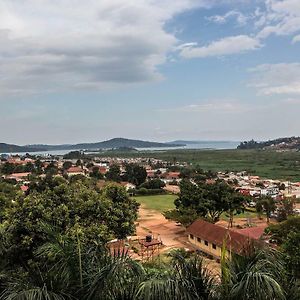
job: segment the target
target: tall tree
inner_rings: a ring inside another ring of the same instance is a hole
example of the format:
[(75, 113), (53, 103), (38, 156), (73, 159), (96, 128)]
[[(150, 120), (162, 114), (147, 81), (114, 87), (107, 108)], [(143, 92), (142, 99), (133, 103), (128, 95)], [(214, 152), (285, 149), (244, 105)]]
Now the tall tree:
[(137, 164), (126, 164), (125, 169), (124, 179), (131, 183), (135, 184), (135, 185), (139, 186), (144, 183), (147, 177), (147, 173), (145, 168)]
[(110, 166), (109, 171), (105, 174), (107, 175), (105, 175), (108, 180), (116, 182), (120, 182), (121, 180), (121, 174), (120, 167), (118, 165), (114, 164)]
[(260, 198), (259, 198), (257, 202), (256, 203), (256, 209), (258, 213), (260, 213), (265, 212), (267, 219), (267, 223), (269, 223), (270, 219), (271, 213), (275, 211), (276, 207), (275, 201), (272, 197), (268, 196), (264, 196)]

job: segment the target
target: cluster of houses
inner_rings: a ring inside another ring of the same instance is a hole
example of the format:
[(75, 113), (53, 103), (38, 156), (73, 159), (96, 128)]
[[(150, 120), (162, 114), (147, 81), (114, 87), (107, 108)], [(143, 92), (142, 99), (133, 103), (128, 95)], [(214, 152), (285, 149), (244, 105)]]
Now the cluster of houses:
[(291, 197), (300, 198), (300, 182), (280, 181), (281, 180), (264, 179), (257, 176), (251, 176), (244, 172), (240, 172), (236, 173), (232, 172), (227, 173), (223, 172), (218, 172), (218, 178), (236, 186), (239, 192), (247, 196), (251, 196), (255, 198), (262, 196), (270, 196), (278, 200), (282, 199), (284, 197)]
[[(64, 159), (60, 157), (44, 157), (46, 158), (39, 157), (38, 159), (43, 172), (39, 176), (44, 178), (47, 167), (51, 165), (58, 169), (58, 173), (54, 176), (66, 176), (71, 177), (77, 175), (88, 176), (96, 170), (105, 177), (106, 174), (112, 165), (118, 165), (122, 176), (125, 172), (125, 168), (126, 164), (138, 164), (144, 166), (146, 170), (148, 180), (159, 178), (166, 184), (172, 183), (177, 185), (181, 179), (180, 178), (180, 172), (169, 172), (168, 169), (169, 163), (161, 160), (150, 158), (125, 158), (95, 157), (91, 160), (86, 162), (76, 159)], [(35, 165), (36, 160), (31, 157), (23, 157), (16, 155), (18, 156), (8, 156), (0, 160), (0, 165), (7, 163), (17, 166), (26, 166), (29, 164)], [(7, 175), (2, 175), (2, 178), (14, 180), (21, 185), (22, 190), (26, 191), (29, 183), (31, 172), (14, 172)], [(137, 188), (134, 184), (127, 182), (121, 182), (120, 184), (128, 190)], [(66, 162), (68, 163), (68, 168), (64, 167)]]
[[(170, 163), (165, 161), (151, 158), (125, 158), (95, 157), (91, 160), (85, 162), (77, 159), (64, 159), (60, 157), (56, 158), (39, 158), (39, 163), (43, 171), (41, 177), (45, 176), (45, 170), (49, 166), (55, 166), (59, 171), (56, 176), (72, 176), (79, 175), (88, 176), (96, 170), (105, 177), (112, 165), (118, 165), (122, 175), (125, 171), (126, 164), (139, 164), (146, 168), (147, 180), (160, 179), (166, 184), (166, 189), (170, 192), (176, 193), (180, 192), (178, 184), (181, 179), (180, 172), (174, 171), (170, 171)], [(256, 244), (269, 241), (264, 238), (264, 232), (265, 226), (257, 226), (253, 227), (229, 229), (219, 225), (209, 223), (203, 220), (197, 220), (187, 228), (188, 240), (197, 250), (219, 261), (225, 244), (226, 255), (229, 256), (233, 253), (240, 254), (246, 249), (249, 244)], [(283, 182), (278, 180), (263, 179), (258, 176), (251, 176), (244, 172), (217, 172), (217, 178), (223, 180), (237, 189), (241, 194), (252, 197), (252, 205), (255, 206), (255, 199), (261, 196), (270, 196), (277, 200), (288, 197), (300, 198), (300, 183)], [(26, 192), (30, 181), (31, 172), (16, 172), (6, 175), (2, 175), (4, 178), (14, 180), (19, 184), (22, 191)], [(15, 166), (26, 166), (30, 164), (36, 165), (36, 160), (31, 157), (9, 156), (4, 159), (0, 160), (0, 164), (10, 163)], [(127, 190), (137, 188), (134, 184), (127, 182), (120, 182)], [(99, 185), (103, 186), (108, 183), (104, 180), (99, 180)], [(213, 183), (216, 179), (208, 179), (207, 183)], [(187, 164), (176, 164), (176, 166), (185, 167)], [(65, 166), (68, 161), (68, 167)]]

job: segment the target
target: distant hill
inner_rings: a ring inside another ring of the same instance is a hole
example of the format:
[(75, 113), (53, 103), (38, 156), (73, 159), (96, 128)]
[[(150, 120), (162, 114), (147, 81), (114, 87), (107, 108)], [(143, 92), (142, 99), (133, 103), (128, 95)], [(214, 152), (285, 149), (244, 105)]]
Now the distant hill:
[(72, 144), (72, 149), (103, 149), (122, 148), (145, 148), (166, 147), (174, 147), (181, 146), (178, 144), (174, 144), (162, 143), (145, 141), (121, 138), (114, 138), (109, 140), (101, 142), (95, 143), (84, 143), (73, 145)]
[(5, 153), (22, 152), (33, 152), (40, 151), (42, 150), (33, 147), (21, 146), (16, 145), (12, 144), (0, 143), (0, 153)]
[(257, 149), (284, 150), (300, 150), (300, 137), (286, 137), (284, 138), (279, 138), (277, 139), (260, 142), (259, 142), (252, 140), (243, 142), (236, 148), (241, 149)]
[(105, 149), (128, 148), (150, 148), (171, 147), (175, 147), (182, 146), (181, 144), (169, 143), (162, 143), (146, 141), (129, 139), (121, 138), (114, 138), (112, 139), (95, 143), (90, 143), (68, 144), (56, 145), (36, 144), (23, 146), (0, 144), (0, 153), (13, 152), (32, 152), (41, 151), (64, 150), (88, 150)]

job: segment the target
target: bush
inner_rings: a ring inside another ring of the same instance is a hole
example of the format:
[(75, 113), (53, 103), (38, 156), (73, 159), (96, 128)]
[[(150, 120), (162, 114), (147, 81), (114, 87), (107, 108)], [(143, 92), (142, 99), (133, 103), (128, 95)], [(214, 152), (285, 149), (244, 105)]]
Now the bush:
[(137, 195), (154, 195), (165, 194), (166, 192), (162, 189), (151, 189), (141, 188), (139, 189), (134, 191), (134, 194)]

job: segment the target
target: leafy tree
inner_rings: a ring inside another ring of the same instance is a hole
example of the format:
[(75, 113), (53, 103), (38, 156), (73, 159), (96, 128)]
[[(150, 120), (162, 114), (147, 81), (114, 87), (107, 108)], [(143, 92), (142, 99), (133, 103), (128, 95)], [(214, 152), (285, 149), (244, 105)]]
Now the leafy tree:
[(15, 166), (14, 164), (7, 162), (5, 162), (1, 167), (1, 172), (6, 175), (11, 174), (14, 172)]
[[(38, 184), (32, 188), (28, 196), (18, 199), (14, 205), (8, 212), (4, 222), (5, 228), (10, 232), (10, 242), (9, 251), (6, 256), (13, 261), (28, 261), (32, 256), (35, 249), (47, 241), (47, 237), (43, 234), (42, 227), (44, 223), (49, 223), (54, 224), (61, 232), (74, 237), (76, 233), (76, 228), (80, 227), (82, 238), (88, 244), (96, 240), (106, 241), (114, 237), (121, 238), (134, 233), (135, 229), (134, 223), (137, 217), (138, 204), (133, 200), (127, 196), (125, 189), (119, 186), (109, 185), (99, 192), (80, 181), (68, 183), (63, 179), (55, 179), (53, 183), (49, 178), (49, 182), (45, 181), (40, 185)], [(51, 190), (48, 186), (52, 186)]]
[(58, 167), (53, 163), (55, 162), (51, 162), (45, 169), (45, 174), (49, 176), (57, 175), (58, 173)]
[(282, 221), (287, 220), (288, 217), (294, 215), (294, 208), (295, 202), (294, 198), (283, 198), (283, 199), (279, 201), (278, 206), (277, 214), (277, 219), (280, 223)]
[(115, 165), (110, 166), (109, 171), (105, 174), (106, 178), (107, 179), (111, 181), (118, 182), (122, 181), (121, 180), (121, 174), (120, 167), (118, 165), (114, 164)]
[(125, 173), (123, 179), (129, 182), (138, 186), (139, 186), (144, 183), (147, 177), (147, 173), (145, 168), (137, 164), (126, 164), (125, 169)]
[(96, 166), (95, 165), (92, 169), (92, 170), (89, 175), (90, 175), (90, 177), (98, 179), (103, 179), (103, 175), (99, 172), (99, 168)]
[(43, 173), (43, 164), (40, 159), (38, 159), (34, 162), (35, 168), (35, 172), (38, 176), (39, 175)]
[(205, 206), (207, 209), (207, 213), (206, 218), (214, 223), (218, 221), (222, 213), (229, 211), (230, 218), (233, 218), (234, 211), (241, 209), (242, 197), (237, 197), (234, 190), (230, 186), (223, 182), (216, 182), (215, 184), (211, 184), (203, 185), (204, 191)]
[(73, 165), (71, 161), (65, 161), (63, 164), (63, 170), (67, 170), (73, 166), (71, 165)]
[(230, 224), (232, 224), (232, 220), (234, 215), (242, 210), (245, 199), (244, 197), (236, 193), (235, 190), (225, 183), (223, 182), (217, 182), (213, 184), (207, 184), (203, 183), (195, 184), (184, 179), (180, 184), (180, 191), (179, 198), (174, 201), (176, 207), (175, 211), (168, 212), (164, 215), (168, 218), (174, 218), (178, 222), (181, 218), (187, 224), (200, 217), (202, 217), (214, 223), (218, 221), (222, 213), (228, 212), (230, 219)]
[(256, 203), (256, 209), (258, 213), (260, 213), (265, 212), (267, 219), (267, 223), (269, 223), (270, 218), (272, 211), (273, 213), (276, 208), (276, 205), (274, 200), (272, 197), (268, 196), (264, 196), (260, 198), (259, 198)]
[(283, 253), (288, 267), (290, 271), (295, 277), (300, 278), (300, 216), (295, 216), (293, 217), (289, 217), (287, 220), (277, 224), (272, 224), (268, 227), (266, 231), (271, 235), (271, 240), (278, 244)]
[(83, 159), (85, 158), (85, 154), (83, 152), (79, 151), (72, 151), (68, 153), (63, 156), (63, 159)]
[(161, 180), (157, 178), (158, 179), (155, 179), (147, 181), (141, 185), (140, 184), (140, 188), (153, 189), (160, 189), (164, 187), (165, 187), (165, 183)]
[(227, 215), (229, 218), (229, 227), (233, 227), (233, 222), (234, 216), (243, 212), (245, 207), (246, 199), (246, 197), (245, 197), (240, 194), (236, 194), (231, 197), (228, 197), (227, 204), (228, 206), (227, 211)]
[(16, 201), (17, 197), (20, 196), (21, 192), (20, 191), (17, 187), (12, 184), (0, 181), (0, 222), (1, 222), (6, 213), (7, 209), (8, 209), (13, 206), (13, 201)]

